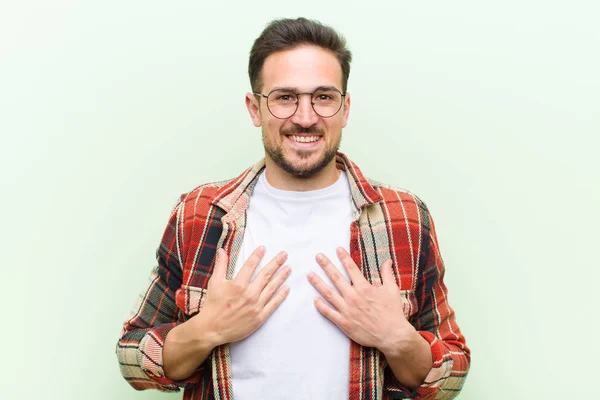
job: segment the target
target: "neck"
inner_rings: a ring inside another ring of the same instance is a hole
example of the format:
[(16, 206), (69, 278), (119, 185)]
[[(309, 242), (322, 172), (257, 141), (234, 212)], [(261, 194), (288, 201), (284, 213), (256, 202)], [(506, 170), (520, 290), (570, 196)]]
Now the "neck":
[(285, 171), (278, 166), (268, 157), (265, 158), (265, 172), (267, 180), (271, 186), (277, 189), (289, 191), (309, 191), (322, 189), (335, 183), (339, 177), (340, 172), (336, 167), (336, 160), (335, 158), (324, 168), (315, 175), (308, 177), (297, 177)]

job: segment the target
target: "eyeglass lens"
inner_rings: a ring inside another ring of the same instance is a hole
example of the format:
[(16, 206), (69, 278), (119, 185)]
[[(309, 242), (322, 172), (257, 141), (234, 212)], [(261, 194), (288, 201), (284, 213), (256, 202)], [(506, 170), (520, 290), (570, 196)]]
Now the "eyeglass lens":
[[(298, 95), (292, 91), (279, 89), (273, 91), (268, 95), (267, 104), (269, 110), (275, 117), (283, 119), (291, 117), (295, 113), (298, 106)], [(339, 91), (330, 89), (316, 90), (312, 95), (311, 101), (314, 111), (322, 117), (326, 118), (335, 115), (341, 107), (342, 103), (342, 95)]]

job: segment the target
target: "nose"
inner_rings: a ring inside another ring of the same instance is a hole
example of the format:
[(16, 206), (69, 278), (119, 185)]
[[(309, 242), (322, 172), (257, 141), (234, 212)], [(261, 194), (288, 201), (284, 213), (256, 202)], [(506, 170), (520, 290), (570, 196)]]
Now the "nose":
[(311, 103), (312, 99), (312, 94), (306, 94), (304, 95), (298, 95), (298, 106), (296, 111), (294, 115), (290, 118), (291, 122), (302, 127), (306, 128), (310, 127), (314, 125), (318, 122), (318, 116), (315, 112)]

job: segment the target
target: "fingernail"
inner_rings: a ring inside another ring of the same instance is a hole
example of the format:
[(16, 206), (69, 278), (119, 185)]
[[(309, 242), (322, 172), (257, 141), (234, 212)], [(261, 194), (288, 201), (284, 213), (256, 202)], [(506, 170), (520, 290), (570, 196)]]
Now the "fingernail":
[(316, 256), (316, 260), (320, 262), (323, 258), (323, 254), (319, 253)]
[(337, 247), (336, 249), (337, 253), (341, 253), (345, 250), (341, 247)]
[(285, 251), (283, 251), (279, 253), (279, 261), (281, 262), (283, 262), (287, 259), (288, 255)]

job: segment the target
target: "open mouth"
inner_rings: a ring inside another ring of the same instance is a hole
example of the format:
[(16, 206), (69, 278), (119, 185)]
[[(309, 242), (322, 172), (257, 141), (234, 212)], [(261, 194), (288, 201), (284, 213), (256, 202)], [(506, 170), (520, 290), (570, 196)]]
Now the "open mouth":
[(322, 136), (308, 135), (289, 135), (288, 138), (293, 141), (299, 143), (313, 143), (318, 141), (321, 137)]

